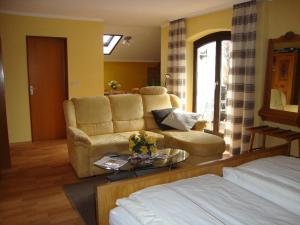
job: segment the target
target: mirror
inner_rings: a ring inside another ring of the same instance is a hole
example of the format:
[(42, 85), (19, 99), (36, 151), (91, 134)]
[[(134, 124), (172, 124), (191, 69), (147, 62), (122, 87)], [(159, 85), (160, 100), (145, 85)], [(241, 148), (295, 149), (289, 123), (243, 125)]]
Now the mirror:
[(300, 49), (300, 35), (297, 35), (292, 32), (288, 32), (282, 37), (275, 39), (269, 39), (269, 43), (265, 87), (264, 101), (263, 106), (259, 113), (263, 120), (265, 120), (292, 125), (300, 126)]

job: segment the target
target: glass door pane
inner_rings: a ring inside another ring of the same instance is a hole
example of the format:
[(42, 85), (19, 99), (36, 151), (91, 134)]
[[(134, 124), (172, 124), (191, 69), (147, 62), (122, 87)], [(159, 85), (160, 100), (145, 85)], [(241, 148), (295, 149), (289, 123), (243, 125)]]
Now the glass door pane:
[(230, 40), (223, 40), (221, 43), (221, 64), (220, 85), (220, 93), (219, 122), (219, 133), (224, 134), (226, 117), (226, 110), (227, 88), (229, 72), (230, 67), (231, 63), (231, 59), (232, 43)]
[(214, 109), (215, 82), (215, 74), (216, 52), (216, 42), (211, 42), (198, 48), (197, 49), (197, 72), (196, 70), (197, 78), (197, 87), (196, 108), (196, 112), (202, 115), (203, 119), (208, 121), (206, 129), (212, 131), (213, 131)]

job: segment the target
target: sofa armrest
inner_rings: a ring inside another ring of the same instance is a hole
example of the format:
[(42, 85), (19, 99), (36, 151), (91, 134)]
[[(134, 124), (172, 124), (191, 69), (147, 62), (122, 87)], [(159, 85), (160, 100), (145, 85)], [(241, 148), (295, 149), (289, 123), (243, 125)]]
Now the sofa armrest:
[(68, 133), (70, 138), (75, 142), (79, 142), (90, 145), (92, 144), (92, 142), (88, 135), (86, 133), (79, 129), (75, 127), (70, 127), (72, 126), (68, 127)]
[(193, 128), (192, 129), (192, 130), (203, 131), (206, 126), (207, 121), (205, 120), (200, 120), (198, 121), (197, 121)]

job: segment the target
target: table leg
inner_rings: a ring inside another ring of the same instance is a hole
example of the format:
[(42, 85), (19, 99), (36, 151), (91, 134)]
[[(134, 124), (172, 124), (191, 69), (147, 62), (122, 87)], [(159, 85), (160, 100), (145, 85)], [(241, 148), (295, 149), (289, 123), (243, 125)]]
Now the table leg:
[(291, 154), (291, 140), (288, 140), (288, 152), (290, 156)]
[(298, 156), (300, 159), (300, 139), (298, 139)]
[(263, 149), (267, 148), (266, 147), (266, 136), (267, 135), (263, 134)]
[(256, 134), (252, 132), (250, 138), (250, 147), (249, 151), (253, 151), (253, 144), (255, 135)]

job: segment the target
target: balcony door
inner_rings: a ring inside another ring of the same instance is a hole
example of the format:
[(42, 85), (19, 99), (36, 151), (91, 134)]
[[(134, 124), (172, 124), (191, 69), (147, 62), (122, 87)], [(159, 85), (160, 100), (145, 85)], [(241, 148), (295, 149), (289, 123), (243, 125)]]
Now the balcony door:
[(208, 121), (206, 131), (215, 134), (220, 135), (224, 134), (225, 125), (227, 84), (230, 65), (231, 63), (231, 52), (232, 48), (231, 37), (231, 33), (226, 31), (227, 32), (217, 32), (204, 37), (194, 42), (194, 78), (193, 111), (202, 115), (202, 118)]

